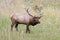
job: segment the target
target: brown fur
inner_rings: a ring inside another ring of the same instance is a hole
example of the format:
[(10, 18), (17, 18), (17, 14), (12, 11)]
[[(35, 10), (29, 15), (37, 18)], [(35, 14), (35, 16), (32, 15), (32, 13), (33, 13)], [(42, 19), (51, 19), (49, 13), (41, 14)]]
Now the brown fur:
[(14, 24), (16, 29), (18, 32), (18, 24), (25, 24), (26, 26), (26, 32), (29, 32), (30, 33), (29, 25), (35, 26), (35, 25), (40, 23), (39, 19), (42, 17), (37, 17), (31, 15), (31, 13), (30, 15), (27, 9), (27, 12), (28, 14), (23, 15), (25, 14), (13, 14), (11, 17), (11, 23), (12, 21), (11, 28), (12, 31)]

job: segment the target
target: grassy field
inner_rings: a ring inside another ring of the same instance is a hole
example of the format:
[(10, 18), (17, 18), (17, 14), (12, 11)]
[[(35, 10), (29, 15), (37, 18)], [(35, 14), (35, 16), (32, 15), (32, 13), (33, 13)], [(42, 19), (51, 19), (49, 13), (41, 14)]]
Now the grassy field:
[[(0, 40), (60, 40), (60, 8), (59, 10), (60, 6), (58, 5), (53, 5), (52, 7), (51, 3), (49, 7), (47, 4), (42, 4), (43, 6), (43, 11), (42, 9), (43, 13), (43, 17), (40, 19), (41, 23), (33, 27), (34, 26), (30, 26), (31, 33), (27, 33), (26, 35), (25, 30), (26, 29), (25, 25), (19, 25), (18, 28), (19, 31), (16, 31), (14, 27), (12, 33), (10, 29), (11, 23), (10, 16), (8, 15), (11, 15), (9, 14), (13, 12), (8, 11), (8, 8), (6, 8), (2, 9), (4, 8), (0, 8)], [(19, 12), (19, 9), (17, 7), (17, 12)], [(20, 10), (22, 10), (21, 8)], [(3, 9), (4, 11), (2, 11)], [(11, 10), (11, 9), (10, 8), (10, 10)], [(12, 8), (12, 10), (13, 10), (13, 9)], [(6, 10), (7, 11), (5, 11), (5, 10)], [(15, 11), (16, 11), (16, 10), (15, 9)], [(4, 15), (4, 13), (5, 13), (5, 14)], [(10, 13), (9, 13), (9, 12), (10, 12)]]

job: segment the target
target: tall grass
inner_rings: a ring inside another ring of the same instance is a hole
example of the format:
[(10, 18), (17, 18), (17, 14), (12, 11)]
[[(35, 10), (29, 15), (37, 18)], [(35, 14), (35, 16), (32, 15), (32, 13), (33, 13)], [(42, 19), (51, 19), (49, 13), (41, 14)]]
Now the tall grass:
[[(25, 33), (26, 29), (25, 25), (21, 24), (21, 26), (19, 23), (18, 30), (20, 31), (16, 31), (14, 26), (13, 31), (10, 30), (11, 26), (11, 21), (9, 15), (10, 15), (8, 11), (7, 13), (8, 9), (9, 8), (5, 9), (4, 8), (4, 12), (2, 9), (3, 9), (2, 7), (0, 11), (2, 11), (0, 14), (0, 40), (60, 40), (60, 9), (59, 11), (60, 5), (53, 5), (53, 7), (50, 3), (49, 7), (47, 4), (42, 3), (43, 7), (43, 16), (40, 20), (41, 23), (33, 27), (34, 26), (30, 26), (31, 33), (26, 33), (26, 31)], [(5, 12), (4, 14), (5, 10), (7, 10), (6, 13)], [(55, 7), (55, 8), (54, 9), (54, 7)], [(13, 10), (13, 9), (12, 8), (12, 10)], [(17, 10), (18, 10), (18, 9), (17, 8)], [(20, 10), (21, 10), (21, 9), (20, 8)]]
[(11, 22), (9, 17), (1, 15), (1, 18), (0, 23), (1, 21), (0, 28), (0, 40), (60, 40), (60, 20), (59, 22), (60, 18), (59, 20), (60, 16), (59, 13), (56, 12), (59, 10), (55, 9), (57, 10), (53, 9), (55, 10), (49, 8), (48, 10), (48, 8), (43, 10), (44, 12), (44, 14), (42, 18), (40, 19), (41, 23), (42, 24), (39, 24), (33, 27), (34, 26), (30, 26), (31, 33), (29, 34), (28, 32), (26, 35), (25, 30), (26, 29), (25, 25), (19, 25), (18, 27), (19, 31), (16, 31), (14, 26), (13, 30), (14, 29), (13, 31), (10, 30)]

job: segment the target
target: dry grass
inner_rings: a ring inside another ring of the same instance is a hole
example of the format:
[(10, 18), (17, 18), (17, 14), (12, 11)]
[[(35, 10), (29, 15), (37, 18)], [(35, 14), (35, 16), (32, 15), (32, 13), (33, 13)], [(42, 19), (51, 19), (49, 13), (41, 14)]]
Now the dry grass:
[[(31, 32), (30, 34), (29, 33), (26, 34), (25, 31), (26, 28), (25, 28), (25, 25), (19, 25), (19, 27), (18, 27), (19, 31), (17, 32), (14, 27), (14, 30), (11, 33), (10, 26), (11, 26), (10, 16), (12, 13), (26, 13), (25, 9), (24, 8), (25, 6), (24, 5), (26, 5), (28, 3), (24, 4), (23, 0), (21, 0), (21, 4), (19, 3), (19, 0), (18, 1), (13, 1), (13, 4), (17, 4), (13, 6), (13, 5), (7, 6), (7, 7), (0, 7), (0, 40), (60, 40), (60, 9), (57, 7), (57, 5), (54, 5), (53, 6), (50, 4), (50, 6), (47, 6), (47, 5), (41, 4), (41, 5), (43, 5), (42, 7), (43, 7), (42, 13), (43, 12), (43, 17), (40, 20), (41, 21), (41, 24), (39, 24), (35, 26), (34, 27), (30, 26)], [(31, 11), (30, 12), (32, 15), (37, 15), (38, 16), (38, 14), (33, 9), (34, 6), (32, 6), (34, 3), (31, 5), (32, 4), (28, 5), (30, 7), (31, 6), (32, 9), (30, 9)], [(37, 2), (37, 4), (40, 4)], [(8, 3), (8, 0), (7, 3)], [(54, 7), (54, 6), (56, 6)], [(11, 7), (10, 6), (11, 6)], [(60, 7), (60, 6), (59, 6)], [(10, 8), (9, 8), (10, 7)]]

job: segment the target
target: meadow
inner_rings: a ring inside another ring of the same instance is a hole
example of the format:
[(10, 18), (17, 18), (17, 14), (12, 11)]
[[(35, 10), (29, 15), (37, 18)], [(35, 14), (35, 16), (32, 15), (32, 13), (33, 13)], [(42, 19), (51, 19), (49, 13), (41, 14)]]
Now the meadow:
[[(13, 31), (10, 30), (11, 27), (11, 20), (10, 20), (10, 15), (12, 12), (11, 9), (8, 10), (8, 8), (6, 7), (5, 8), (2, 8), (0, 7), (0, 40), (60, 40), (60, 5), (59, 4), (55, 4), (55, 5), (54, 4), (45, 4), (45, 3), (42, 3), (41, 5), (44, 5), (42, 6), (43, 7), (43, 10), (42, 11), (43, 11), (43, 17), (40, 19), (41, 23), (35, 26), (30, 26), (31, 33), (27, 33), (25, 31), (26, 28), (25, 25), (21, 24), (21, 25), (19, 24), (18, 29), (19, 31), (17, 31), (15, 30), (15, 27), (13, 28)], [(24, 11), (25, 10), (19, 9), (17, 8), (17, 12), (19, 12), (19, 11)], [(39, 15), (37, 13), (35, 13), (36, 15)], [(14, 9), (15, 11), (14, 12), (16, 11), (16, 9)], [(12, 10), (14, 10), (12, 9)], [(34, 13), (33, 14), (34, 14)]]

